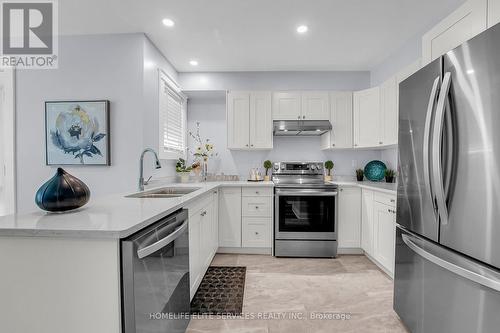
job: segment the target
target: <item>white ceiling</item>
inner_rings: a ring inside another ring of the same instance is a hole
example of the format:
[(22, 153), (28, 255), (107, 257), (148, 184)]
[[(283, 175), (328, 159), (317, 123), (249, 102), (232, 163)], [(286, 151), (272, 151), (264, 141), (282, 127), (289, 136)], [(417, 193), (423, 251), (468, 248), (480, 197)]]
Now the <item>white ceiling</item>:
[[(407, 41), (437, 22), (461, 4), (465, 0), (175, 0), (59, 0), (60, 33), (65, 35), (136, 32), (145, 32), (148, 36), (180, 72), (189, 71), (264, 71), (287, 70), (370, 70), (380, 63)], [(294, 29), (301, 23), (310, 26), (306, 35), (298, 35)], [(167, 28), (160, 22), (167, 17), (175, 20), (175, 27)], [(199, 65), (195, 68), (188, 63), (192, 59), (199, 60)]]

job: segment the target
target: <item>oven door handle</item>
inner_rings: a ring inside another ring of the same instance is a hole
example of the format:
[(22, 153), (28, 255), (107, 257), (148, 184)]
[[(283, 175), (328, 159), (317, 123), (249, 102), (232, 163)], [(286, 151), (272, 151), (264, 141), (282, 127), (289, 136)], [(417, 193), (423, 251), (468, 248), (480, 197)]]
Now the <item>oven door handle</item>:
[(312, 192), (314, 191), (308, 192), (298, 192), (288, 191), (286, 192), (276, 192), (276, 196), (317, 196), (330, 197), (334, 197), (338, 195), (338, 193), (336, 192)]
[(182, 225), (170, 234), (164, 238), (148, 246), (137, 251), (138, 258), (141, 259), (148, 256), (171, 243), (181, 236), (182, 233), (187, 229), (188, 225), (188, 219)]

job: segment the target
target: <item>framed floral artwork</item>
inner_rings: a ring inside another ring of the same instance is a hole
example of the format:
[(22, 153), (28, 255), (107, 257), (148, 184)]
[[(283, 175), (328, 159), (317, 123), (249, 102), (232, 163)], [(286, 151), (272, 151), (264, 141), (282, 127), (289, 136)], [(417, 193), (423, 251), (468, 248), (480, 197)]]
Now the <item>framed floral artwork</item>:
[(46, 160), (46, 165), (110, 165), (110, 145), (109, 130), (110, 126), (109, 115), (109, 100), (97, 100), (95, 101), (50, 101), (45, 103)]

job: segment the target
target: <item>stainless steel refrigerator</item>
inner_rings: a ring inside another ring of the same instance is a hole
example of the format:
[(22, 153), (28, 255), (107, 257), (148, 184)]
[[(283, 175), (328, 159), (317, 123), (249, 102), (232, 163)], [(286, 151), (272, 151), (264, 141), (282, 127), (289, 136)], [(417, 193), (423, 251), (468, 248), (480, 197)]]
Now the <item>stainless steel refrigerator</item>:
[(394, 293), (394, 308), (411, 333), (443, 333), (500, 332), (500, 25), (496, 25), (426, 66), (400, 84), (398, 193)]

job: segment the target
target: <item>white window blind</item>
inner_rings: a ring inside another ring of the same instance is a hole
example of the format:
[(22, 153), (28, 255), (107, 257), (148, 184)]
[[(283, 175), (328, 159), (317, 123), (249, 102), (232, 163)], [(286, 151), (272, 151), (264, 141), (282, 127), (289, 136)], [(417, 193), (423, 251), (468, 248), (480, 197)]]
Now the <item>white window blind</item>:
[(178, 87), (167, 75), (160, 71), (159, 87), (160, 85), (159, 103), (160, 135), (160, 158), (167, 159), (176, 159), (181, 157), (185, 157), (186, 149), (186, 99)]

